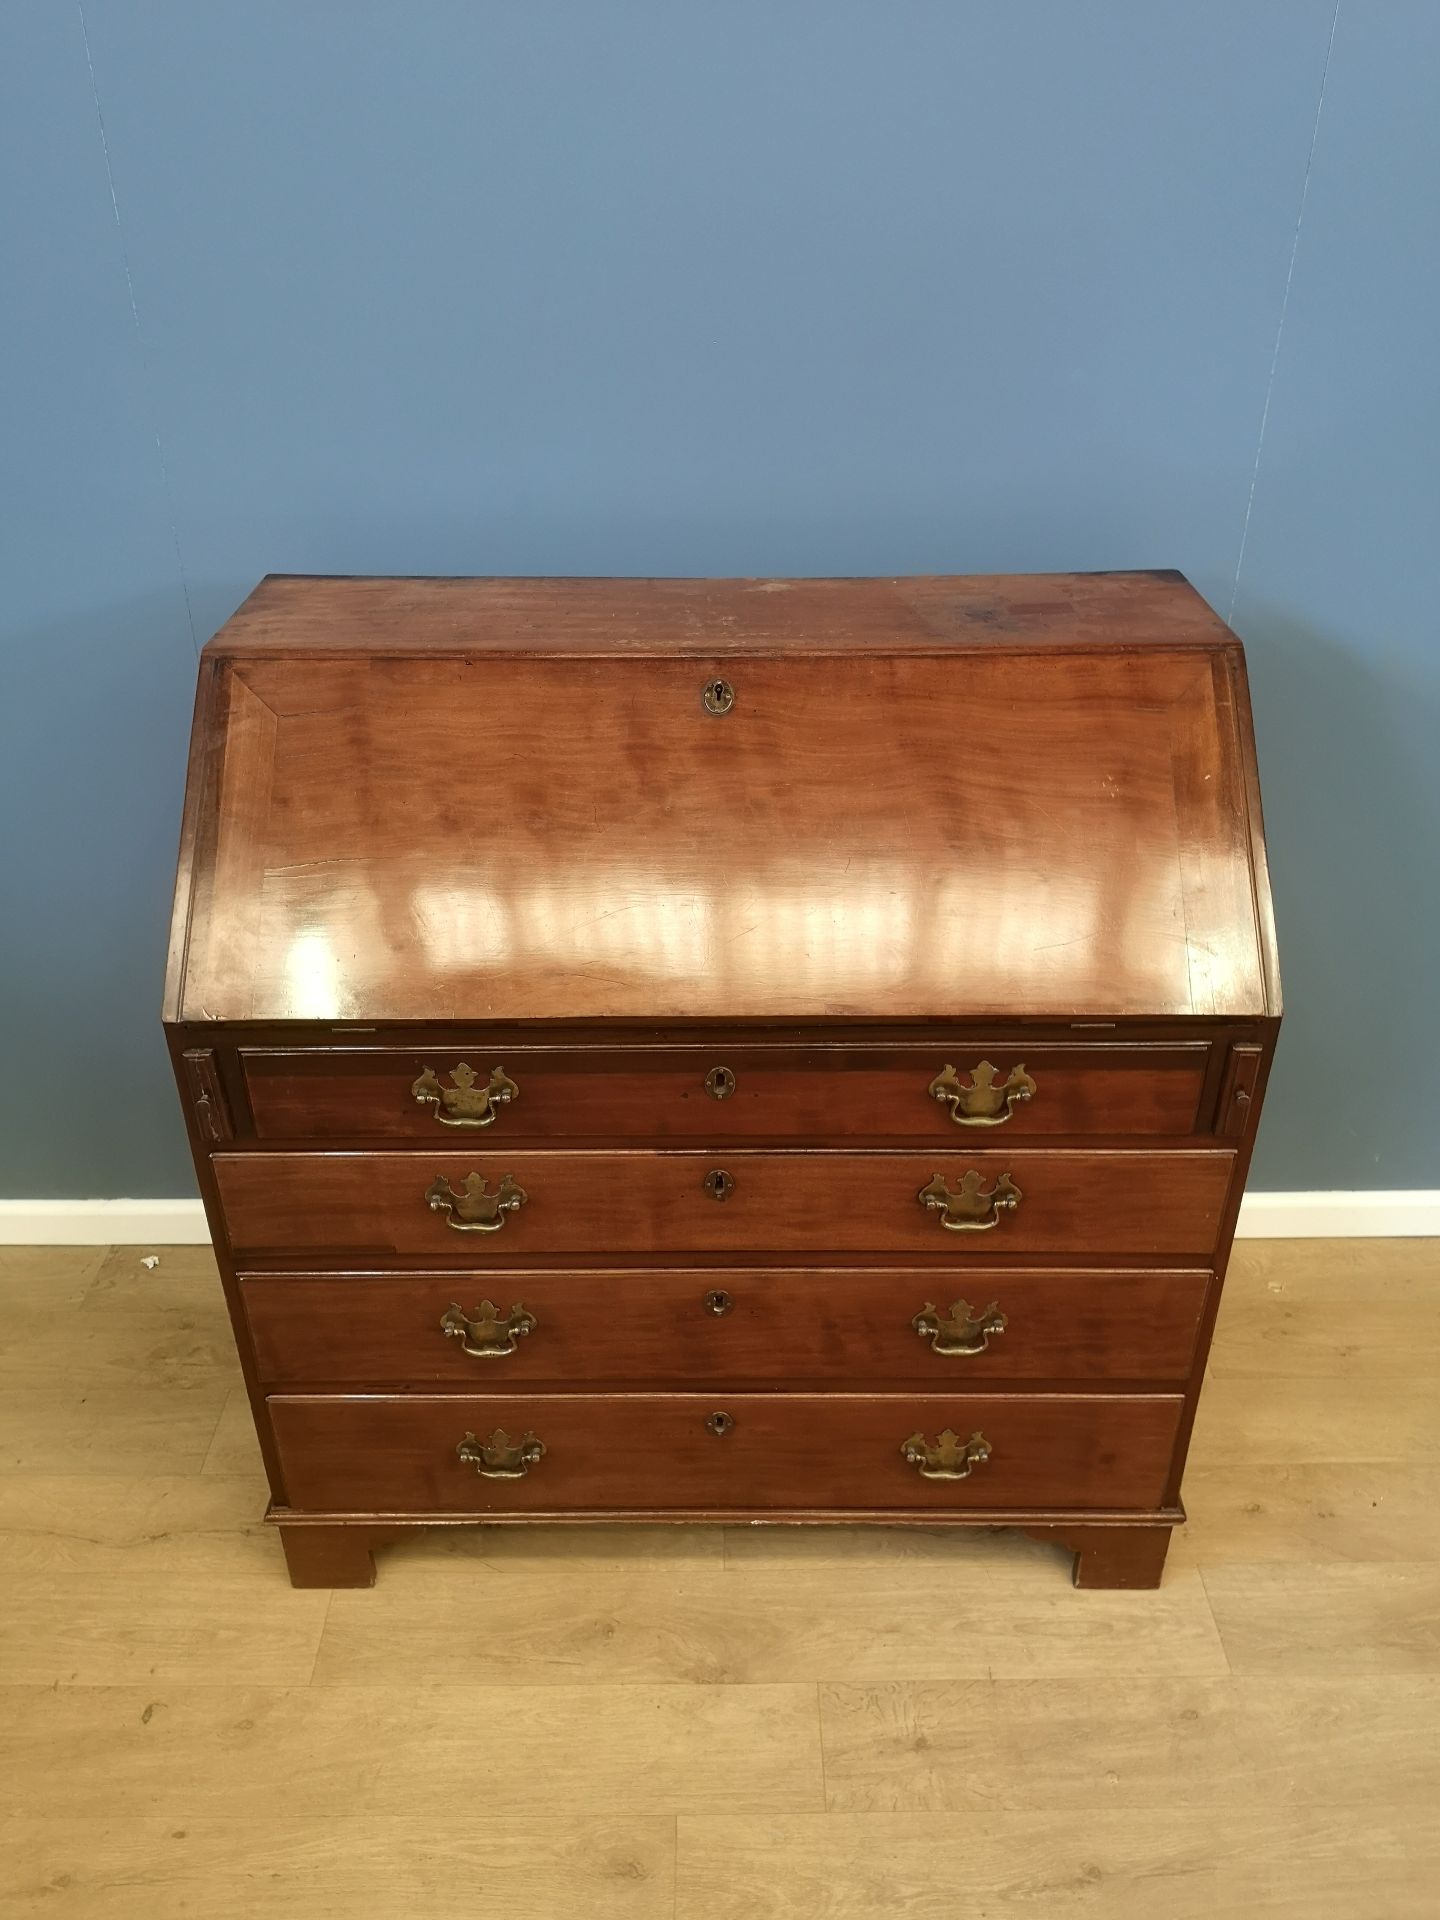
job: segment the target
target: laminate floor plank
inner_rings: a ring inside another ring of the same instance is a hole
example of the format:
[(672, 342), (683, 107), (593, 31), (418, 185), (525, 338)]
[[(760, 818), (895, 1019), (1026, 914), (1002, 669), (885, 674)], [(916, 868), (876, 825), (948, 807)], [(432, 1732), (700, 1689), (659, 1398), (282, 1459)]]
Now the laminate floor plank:
[(902, 1683), (885, 1687), (823, 1686), (821, 1696), (828, 1807), (836, 1811), (973, 1812), (1191, 1808), (1229, 1809), (1256, 1805), (1325, 1807), (1340, 1799), (1355, 1807), (1434, 1806), (1440, 1794), (1440, 1678), (1366, 1675), (1327, 1680), (1254, 1678), (1175, 1680), (1130, 1677), (1120, 1664), (1107, 1680)]
[(928, 1920), (1037, 1920), (1100, 1920), (1207, 1920), (1226, 1912), (1251, 1920), (1433, 1920), (1440, 1871), (1440, 1817), (1430, 1808), (1389, 1814), (1338, 1805), (1324, 1808), (1230, 1809), (1220, 1831), (1213, 1814), (1172, 1806), (1138, 1817), (1125, 1810), (1022, 1814), (970, 1813), (960, 1822), (913, 1814), (790, 1815), (767, 1818), (682, 1816), (678, 1823), (676, 1920)]
[(228, 1381), (208, 1377), (191, 1382), (144, 1386), (113, 1379), (99, 1383), (74, 1374), (67, 1380), (0, 1386), (0, 1474), (160, 1476), (199, 1472), (207, 1459), (228, 1397)]
[(243, 1568), (258, 1586), (275, 1587), (277, 1570), (275, 1533), (263, 1520), (269, 1490), (262, 1477), (71, 1475), (13, 1475), (0, 1477), (0, 1563), (7, 1575), (44, 1573), (54, 1578), (57, 1597), (69, 1591), (65, 1576), (113, 1573), (162, 1579), (174, 1572), (215, 1574), (232, 1581)]
[(1391, 1463), (1309, 1463), (1268, 1467), (1262, 1475), (1243, 1465), (1190, 1467), (1183, 1488), (1189, 1520), (1171, 1547), (1171, 1564), (1200, 1562), (1207, 1568), (1270, 1560), (1325, 1565), (1339, 1561), (1440, 1561), (1440, 1466), (1414, 1467)]
[(231, 1387), (225, 1398), (202, 1463), (203, 1474), (233, 1477), (263, 1473), (263, 1465), (248, 1396), (243, 1384), (237, 1381)]
[(8, 1920), (311, 1920), (559, 1920), (669, 1920), (674, 1910), (674, 1821), (669, 1817), (490, 1816), (469, 1808), (460, 1816), (272, 1818), (267, 1820), (261, 1844), (251, 1821), (220, 1818), (102, 1820), (64, 1818), (0, 1820), (0, 1884), (9, 1888)]
[[(137, 1249), (112, 1249), (87, 1275), (77, 1296), (59, 1303), (43, 1278), (0, 1281), (0, 1314), (8, 1333), (0, 1349), (0, 1393), (15, 1387), (62, 1387), (77, 1379), (99, 1388), (118, 1386), (162, 1391), (219, 1382), (227, 1389), (241, 1377), (231, 1328), (212, 1254), (208, 1249), (166, 1250), (156, 1269), (145, 1269)], [(204, 1259), (181, 1257), (201, 1253)]]
[(87, 1247), (49, 1246), (41, 1247), (0, 1245), (0, 1318), (13, 1325), (13, 1317), (32, 1301), (42, 1310), (53, 1311), (77, 1303), (114, 1249), (103, 1245)]
[(39, 1685), (94, 1687), (222, 1682), (304, 1686), (312, 1675), (330, 1595), (322, 1590), (287, 1594), (259, 1576), (223, 1579), (214, 1568), (197, 1572), (111, 1571), (66, 1577), (59, 1587), (53, 1573), (18, 1573), (7, 1577), (0, 1617), (0, 1684), (27, 1682)]
[(823, 1802), (816, 1692), (812, 1685), (573, 1687), (476, 1686), (465, 1677), (472, 1663), (505, 1660), (477, 1610), (472, 1632), (454, 1647), (455, 1677), (450, 1688), (296, 1686), (213, 1685), (88, 1687), (0, 1686), (0, 1803), (16, 1813), (56, 1817), (82, 1809), (99, 1821), (138, 1816), (241, 1819), (263, 1834), (272, 1819), (369, 1814), (466, 1821), (478, 1795), (486, 1816), (668, 1815), (687, 1810), (821, 1810)]
[(1158, 1593), (1076, 1593), (1058, 1577), (966, 1582), (926, 1561), (919, 1566), (865, 1569), (863, 1582), (838, 1582), (828, 1568), (804, 1566), (740, 1573), (691, 1569), (677, 1574), (663, 1563), (634, 1574), (592, 1573), (582, 1585), (558, 1584), (542, 1591), (527, 1568), (462, 1569), (463, 1578), (404, 1578), (390, 1567), (376, 1589), (335, 1593), (315, 1669), (315, 1684), (450, 1685), (455, 1651), (483, 1619), (486, 1642), (506, 1649), (495, 1677), (523, 1684), (674, 1682), (715, 1685), (827, 1679), (842, 1674), (854, 1680), (1115, 1673), (1222, 1674), (1229, 1671), (1198, 1571), (1182, 1570)]
[(1278, 1377), (1262, 1381), (1250, 1376), (1210, 1377), (1201, 1395), (1189, 1460), (1194, 1467), (1222, 1465), (1247, 1468), (1262, 1487), (1271, 1467), (1310, 1463), (1388, 1463), (1413, 1467), (1440, 1465), (1440, 1396), (1431, 1377), (1401, 1374), (1392, 1379), (1342, 1373), (1336, 1376)]
[(1236, 1245), (1227, 1276), (1210, 1362), (1212, 1377), (1351, 1377), (1362, 1374), (1385, 1381), (1407, 1375), (1433, 1379), (1440, 1364), (1440, 1240), (1245, 1241)]
[(1310, 1566), (1259, 1564), (1207, 1568), (1203, 1578), (1225, 1649), (1235, 1673), (1297, 1676), (1419, 1673), (1440, 1675), (1440, 1564), (1377, 1563)]

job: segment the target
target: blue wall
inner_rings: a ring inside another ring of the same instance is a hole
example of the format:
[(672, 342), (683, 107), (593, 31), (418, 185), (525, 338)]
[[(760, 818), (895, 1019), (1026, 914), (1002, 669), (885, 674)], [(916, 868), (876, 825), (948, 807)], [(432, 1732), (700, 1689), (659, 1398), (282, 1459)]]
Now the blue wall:
[(264, 571), (817, 573), (1181, 566), (1251, 645), (1290, 1015), (1256, 1176), (1269, 1187), (1434, 1185), (1440, 1126), (1436, 950), (1436, 403), (1439, 15), (1426, 1), (1240, 0), (975, 1), (595, 0), (258, 0), (223, 8), (181, 0), (10, 0), (0, 30), (0, 130), (6, 210), (3, 667), (0, 1192), (159, 1195), (192, 1190), (156, 1017), (195, 650)]

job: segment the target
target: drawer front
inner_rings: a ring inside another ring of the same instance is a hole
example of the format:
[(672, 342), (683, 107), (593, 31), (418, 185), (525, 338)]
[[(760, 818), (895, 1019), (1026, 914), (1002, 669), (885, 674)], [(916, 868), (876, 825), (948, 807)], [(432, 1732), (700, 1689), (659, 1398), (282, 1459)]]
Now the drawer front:
[[(1178, 1395), (730, 1395), (615, 1396), (274, 1396), (268, 1401), (290, 1506), (313, 1511), (420, 1512), (808, 1509), (1154, 1509), (1162, 1499), (1182, 1402)], [(459, 1456), (468, 1434), (477, 1448), (492, 1444), (489, 1465), (520, 1477), (488, 1478)], [(927, 1478), (901, 1451), (917, 1435), (917, 1460), (965, 1478)], [(982, 1435), (990, 1456), (977, 1464), (962, 1451), (973, 1435)], [(517, 1453), (528, 1434), (543, 1444), (544, 1454), (527, 1465)], [(947, 1428), (961, 1443), (954, 1453), (937, 1452)], [(722, 1434), (712, 1430), (717, 1414), (730, 1424)]]
[[(1231, 1151), (1088, 1152), (1054, 1150), (1016, 1153), (664, 1152), (351, 1153), (218, 1153), (212, 1161), (235, 1254), (286, 1257), (307, 1250), (498, 1263), (529, 1254), (812, 1252), (941, 1254), (960, 1266), (992, 1253), (1129, 1255), (1207, 1260), (1216, 1242), (1233, 1162)], [(451, 1227), (466, 1212), (475, 1224)]]
[(954, 1278), (931, 1270), (711, 1269), (683, 1271), (521, 1271), (397, 1277), (342, 1275), (244, 1275), (241, 1290), (261, 1378), (269, 1385), (439, 1383), (505, 1393), (520, 1383), (671, 1385), (712, 1381), (738, 1385), (820, 1383), (919, 1385), (932, 1390), (1012, 1379), (1183, 1380), (1188, 1376), (1210, 1275), (1202, 1271), (1045, 1273), (975, 1267)]
[(241, 1057), (256, 1133), (262, 1139), (379, 1139), (521, 1141), (565, 1140), (688, 1142), (928, 1140), (936, 1143), (1051, 1136), (1189, 1136), (1196, 1125), (1210, 1044), (1041, 1045), (983, 1040), (904, 1046), (584, 1049), (439, 1047), (420, 1052), (358, 1048), (313, 1051), (243, 1050)]

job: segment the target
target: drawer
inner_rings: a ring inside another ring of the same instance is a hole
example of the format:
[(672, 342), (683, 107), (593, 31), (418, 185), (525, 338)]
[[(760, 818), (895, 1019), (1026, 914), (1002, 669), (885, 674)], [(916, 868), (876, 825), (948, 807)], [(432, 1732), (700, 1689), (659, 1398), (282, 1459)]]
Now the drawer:
[[(604, 1396), (276, 1396), (268, 1400), (289, 1506), (312, 1511), (365, 1512), (847, 1510), (1153, 1509), (1162, 1503), (1181, 1407), (1179, 1395), (720, 1395), (696, 1394)], [(487, 1467), (519, 1477), (490, 1478), (459, 1456), (468, 1436), (490, 1451)], [(977, 1433), (990, 1451), (978, 1465), (962, 1456)], [(520, 1447), (532, 1435), (545, 1450), (527, 1465)], [(961, 1473), (965, 1478), (926, 1478), (920, 1466)], [(959, 1438), (956, 1452), (940, 1450), (947, 1429)], [(901, 1452), (918, 1435), (917, 1466)]]
[(506, 1393), (517, 1383), (671, 1385), (711, 1381), (739, 1385), (855, 1382), (947, 1388), (954, 1384), (1017, 1379), (1184, 1380), (1190, 1368), (1210, 1275), (1205, 1272), (1049, 1272), (971, 1267), (955, 1278), (932, 1269), (711, 1269), (502, 1272), (398, 1276), (244, 1274), (239, 1286), (262, 1380), (271, 1385), (439, 1383)]
[(923, 1253), (961, 1264), (993, 1253), (1131, 1255), (1207, 1261), (1216, 1243), (1233, 1163), (1231, 1151), (832, 1152), (485, 1152), (449, 1153), (218, 1153), (212, 1161), (234, 1253), (285, 1258), (308, 1251), (502, 1263), (515, 1255), (782, 1252)]
[(244, 1049), (240, 1054), (256, 1135), (267, 1140), (424, 1139), (649, 1141), (704, 1144), (754, 1141), (955, 1140), (1057, 1136), (1190, 1136), (1195, 1129), (1210, 1051), (1209, 1042), (1039, 1046), (1002, 1040), (946, 1040), (922, 1045), (579, 1048), (440, 1046), (417, 1052), (368, 1047), (304, 1050)]

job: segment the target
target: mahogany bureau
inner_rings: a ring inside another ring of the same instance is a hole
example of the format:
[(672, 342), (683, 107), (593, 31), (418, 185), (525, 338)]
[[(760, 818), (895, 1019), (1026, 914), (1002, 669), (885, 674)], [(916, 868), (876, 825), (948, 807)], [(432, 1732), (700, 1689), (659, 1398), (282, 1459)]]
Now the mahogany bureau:
[(1155, 1586), (1177, 1521), (1184, 1457), (1281, 1010), (1242, 647), (1178, 573), (1016, 577), (748, 581), (267, 578), (206, 649), (200, 671), (166, 997), (167, 1034), (292, 1580), (298, 1585), (368, 1584), (374, 1546), (415, 1524), (619, 1520), (1014, 1524), (1070, 1548), (1082, 1586)]

